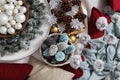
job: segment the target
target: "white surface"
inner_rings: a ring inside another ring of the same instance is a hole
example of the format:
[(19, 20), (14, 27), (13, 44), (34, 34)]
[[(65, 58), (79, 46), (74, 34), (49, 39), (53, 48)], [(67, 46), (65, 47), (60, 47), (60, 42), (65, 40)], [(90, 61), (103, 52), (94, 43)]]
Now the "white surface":
[[(29, 50), (23, 51), (25, 50), (22, 50), (12, 55), (7, 55), (3, 57), (0, 57), (0, 62), (4, 62), (9, 61), (7, 62), (12, 61), (14, 62), (14, 60), (19, 60), (24, 58), (32, 54), (37, 50), (38, 50), (38, 49), (40, 46), (42, 42), (47, 35), (50, 29), (48, 28), (50, 28), (48, 24), (46, 22), (48, 21), (44, 21), (42, 27), (39, 29), (45, 33), (41, 36), (42, 35), (39, 36), (35, 39), (31, 41), (31, 45)], [(42, 2), (44, 2), (44, 0), (39, 0)]]

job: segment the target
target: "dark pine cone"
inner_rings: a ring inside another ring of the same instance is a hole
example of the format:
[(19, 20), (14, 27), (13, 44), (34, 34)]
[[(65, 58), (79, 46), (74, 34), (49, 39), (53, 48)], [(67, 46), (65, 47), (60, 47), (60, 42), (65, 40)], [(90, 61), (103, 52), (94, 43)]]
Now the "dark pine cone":
[(73, 5), (78, 5), (78, 7), (80, 3), (81, 5), (81, 0), (71, 0), (71, 1)]
[(70, 24), (66, 24), (65, 28), (66, 26), (65, 32), (70, 33), (72, 28), (71, 28)]
[(65, 17), (64, 15), (63, 22), (63, 23), (68, 24), (71, 22), (72, 22), (72, 17), (68, 15), (66, 15)]
[(65, 12), (59, 11), (52, 10), (53, 14), (57, 17), (57, 22), (59, 23), (63, 22), (64, 16), (65, 16), (64, 13)]
[(75, 18), (79, 18), (77, 19), (81, 22), (85, 20), (84, 19), (86, 18), (86, 15), (82, 13), (78, 13), (73, 17)]
[(61, 9), (65, 12), (71, 11), (72, 9), (72, 3), (68, 0), (62, 0), (61, 7)]

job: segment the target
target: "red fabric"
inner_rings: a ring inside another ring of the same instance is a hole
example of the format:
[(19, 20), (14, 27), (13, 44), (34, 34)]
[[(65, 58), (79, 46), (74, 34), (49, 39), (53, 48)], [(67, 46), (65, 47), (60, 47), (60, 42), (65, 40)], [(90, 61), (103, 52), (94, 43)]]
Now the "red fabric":
[(120, 11), (120, 0), (110, 0), (110, 5), (114, 11)]
[(28, 76), (32, 69), (32, 66), (28, 64), (10, 64), (4, 63), (6, 64), (2, 63), (0, 65), (0, 80), (26, 80)]
[(72, 78), (74, 79), (79, 78), (83, 75), (83, 71), (79, 68), (80, 69), (74, 69), (68, 64), (66, 65), (65, 65), (61, 67), (59, 67), (70, 72), (74, 73), (76, 75)]
[(96, 20), (100, 17), (106, 17), (109, 24), (111, 20), (109, 16), (105, 14), (100, 12), (97, 8), (93, 7), (92, 10), (89, 22), (88, 31), (88, 32), (91, 37), (91, 39), (95, 39), (103, 36), (104, 35), (104, 31), (99, 31), (96, 26)]

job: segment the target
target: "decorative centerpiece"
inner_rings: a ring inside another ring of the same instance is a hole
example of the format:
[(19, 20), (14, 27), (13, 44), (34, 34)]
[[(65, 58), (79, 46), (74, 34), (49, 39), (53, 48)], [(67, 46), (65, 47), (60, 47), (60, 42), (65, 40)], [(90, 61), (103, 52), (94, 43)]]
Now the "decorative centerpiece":
[(29, 9), (25, 0), (0, 0), (0, 38), (10, 37), (14, 35), (19, 34), (22, 30), (23, 32), (23, 30), (26, 26), (29, 16)]
[(41, 53), (41, 56), (44, 62), (52, 66), (61, 66), (68, 63), (71, 57), (75, 50), (75, 47), (70, 43), (69, 38), (66, 33), (61, 34), (57, 33), (55, 33), (48, 36), (48, 37), (43, 43), (41, 47), (41, 51), (40, 49)]
[[(83, 12), (81, 5), (81, 1), (79, 0), (50, 0), (49, 4), (50, 6), (51, 11), (51, 15), (49, 15), (47, 16), (48, 20), (49, 24), (50, 22), (51, 28), (51, 33), (56, 33), (61, 32), (59, 33), (63, 32), (68, 33), (70, 37), (73, 36), (71, 37), (76, 37), (77, 34), (81, 32), (84, 32), (86, 28), (85, 21), (86, 16)], [(75, 42), (74, 40), (73, 42)]]

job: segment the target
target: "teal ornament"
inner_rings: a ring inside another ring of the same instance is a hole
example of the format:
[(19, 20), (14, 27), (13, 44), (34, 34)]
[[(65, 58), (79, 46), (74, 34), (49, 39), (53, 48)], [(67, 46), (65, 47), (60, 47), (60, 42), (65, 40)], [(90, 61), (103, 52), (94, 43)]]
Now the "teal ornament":
[(63, 42), (68, 43), (69, 39), (68, 35), (66, 33), (62, 33), (64, 34), (60, 35), (59, 42)]
[(43, 52), (43, 56), (48, 57), (50, 56), (49, 52), (49, 48), (48, 48)]
[(55, 60), (59, 62), (64, 61), (65, 57), (65, 54), (62, 52), (57, 52), (55, 56)]
[(69, 47), (64, 50), (65, 55), (66, 54), (69, 54), (74, 53), (75, 49), (75, 46), (71, 45)]

